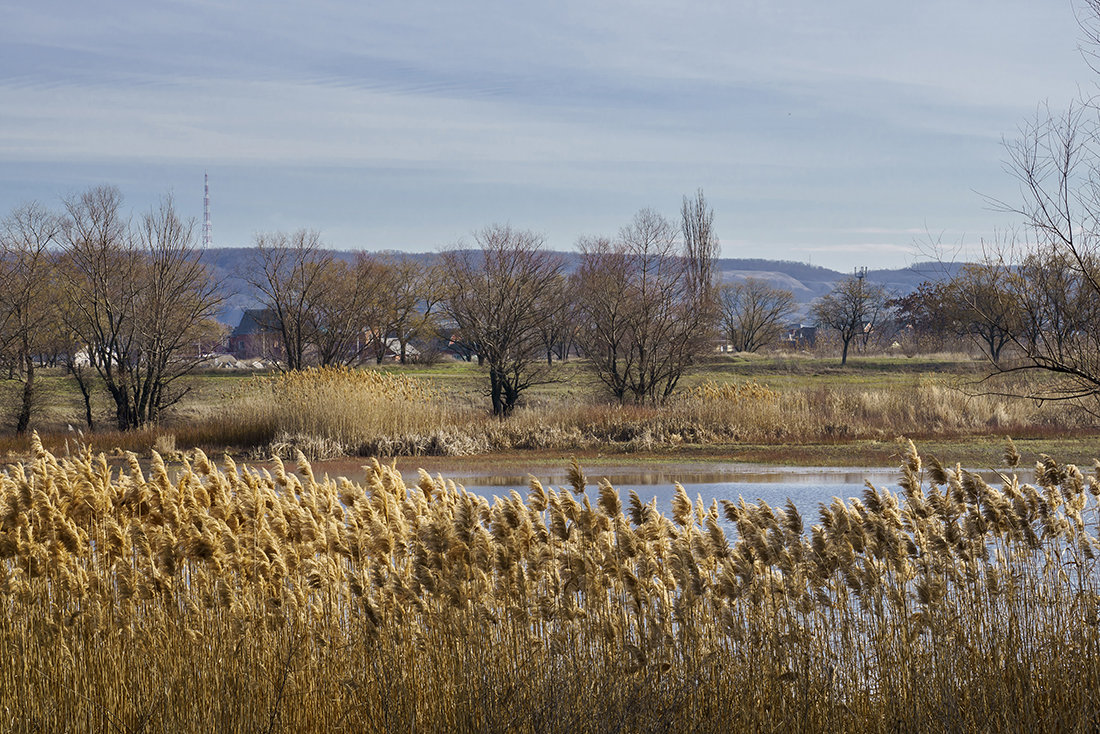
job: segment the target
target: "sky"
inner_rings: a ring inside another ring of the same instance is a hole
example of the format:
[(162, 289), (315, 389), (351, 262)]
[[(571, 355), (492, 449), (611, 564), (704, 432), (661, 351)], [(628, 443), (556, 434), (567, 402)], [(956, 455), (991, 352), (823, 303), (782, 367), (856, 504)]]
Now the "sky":
[(702, 189), (713, 210), (724, 256), (793, 260), (845, 270), (857, 267), (902, 267), (924, 258), (930, 240), (971, 249), (1015, 224), (987, 200), (1019, 201), (1018, 187), (1005, 168), (1005, 147), (1044, 102), (1059, 110), (1093, 87), (1095, 74), (1083, 59), (1074, 0), (930, 0), (912, 4), (873, 0), (633, 0), (336, 2), (107, 0), (99, 2), (0, 0), (0, 216), (31, 199), (59, 208), (61, 200), (100, 183), (116, 184), (136, 217), (170, 194), (181, 213), (202, 222), (204, 172), (209, 174), (214, 246), (248, 246), (258, 232), (315, 228), (328, 246), (339, 249), (431, 251), (471, 241), (472, 232), (495, 222), (537, 231), (553, 249), (571, 249), (582, 236), (613, 235), (644, 207), (677, 221), (682, 198)]

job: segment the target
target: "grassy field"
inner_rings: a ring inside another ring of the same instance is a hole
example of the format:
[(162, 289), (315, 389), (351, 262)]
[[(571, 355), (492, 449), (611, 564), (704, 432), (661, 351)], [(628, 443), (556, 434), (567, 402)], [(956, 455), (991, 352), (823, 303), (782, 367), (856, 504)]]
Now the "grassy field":
[[(445, 362), (430, 366), (387, 366), (369, 371), (424, 386), (415, 399), (400, 395), (388, 397), (356, 383), (319, 382), (316, 390), (301, 381), (280, 386), (240, 373), (198, 373), (182, 385), (188, 392), (158, 428), (122, 434), (112, 430), (111, 406), (105, 394), (95, 393), (96, 432), (81, 425), (82, 400), (71, 378), (46, 370), (39, 379), (40, 396), (33, 424), (49, 448), (65, 453), (83, 442), (100, 449), (119, 447), (145, 454), (156, 445), (164, 454), (181, 445), (257, 458), (277, 451), (288, 457), (298, 448), (315, 460), (341, 456), (471, 456), (564, 458), (574, 454), (598, 461), (602, 453), (639, 460), (689, 456), (693, 459), (798, 464), (884, 465), (893, 462), (897, 436), (911, 437), (931, 451), (979, 460), (1006, 435), (1037, 451), (1082, 460), (1096, 454), (1100, 428), (1093, 415), (1079, 408), (977, 394), (984, 365), (965, 355), (855, 357), (842, 369), (836, 359), (807, 356), (734, 355), (717, 357), (684, 378), (678, 395), (661, 408), (610, 406), (599, 382), (579, 359), (553, 365), (548, 382), (530, 389), (520, 410), (505, 422), (488, 416), (484, 372), (473, 363)], [(0, 425), (13, 425), (20, 385), (15, 381), (0, 381)], [(0, 451), (14, 457), (27, 455), (30, 439), (0, 432)]]

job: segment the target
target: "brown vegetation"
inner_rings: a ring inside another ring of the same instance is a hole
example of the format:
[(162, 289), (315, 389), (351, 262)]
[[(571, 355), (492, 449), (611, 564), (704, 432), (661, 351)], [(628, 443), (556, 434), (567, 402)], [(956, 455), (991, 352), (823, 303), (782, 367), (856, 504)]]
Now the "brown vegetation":
[(127, 471), (113, 473), (102, 455), (57, 459), (39, 446), (34, 461), (0, 474), (0, 632), (11, 663), (0, 668), (0, 710), (10, 731), (467, 731), (1052, 730), (1093, 729), (1100, 716), (1093, 693), (1100, 682), (1100, 591), (1096, 562), (1099, 480), (1044, 457), (1036, 466), (1036, 487), (1007, 477), (995, 488), (974, 474), (933, 461), (926, 467), (909, 444), (898, 494), (869, 487), (861, 499), (821, 506), (819, 523), (810, 528), (795, 508), (726, 502), (705, 507), (678, 490), (670, 519), (632, 494), (626, 502), (605, 481), (591, 504), (576, 466), (571, 490), (546, 489), (533, 480), (526, 500), (516, 493), (492, 503), (423, 472), (413, 488), (392, 468), (373, 462), (363, 483), (316, 478), (303, 458), (293, 474), (276, 461), (274, 473), (214, 465), (198, 451), (173, 479), (157, 455), (146, 473), (132, 457)]
[(829, 386), (776, 390), (754, 381), (727, 383), (707, 381), (658, 406), (605, 404), (552, 400), (517, 411), (503, 423), (415, 377), (366, 371), (324, 369), (253, 380), (217, 416), (188, 431), (189, 445), (253, 447), (263, 456), (273, 452), (290, 459), (299, 448), (312, 460), (347, 455), (369, 456), (465, 455), (529, 449), (598, 450), (628, 453), (694, 444), (838, 442), (863, 439), (892, 440), (897, 436), (1019, 435), (1092, 426), (1095, 418), (1084, 412), (1073, 413), (1062, 406), (1038, 406), (998, 396), (971, 396), (929, 378), (884, 388)]

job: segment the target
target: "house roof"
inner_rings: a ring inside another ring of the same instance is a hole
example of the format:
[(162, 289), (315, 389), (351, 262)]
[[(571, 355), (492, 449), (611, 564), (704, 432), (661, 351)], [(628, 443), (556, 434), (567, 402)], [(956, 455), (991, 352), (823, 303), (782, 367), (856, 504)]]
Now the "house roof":
[(230, 335), (231, 337), (262, 333), (269, 333), (275, 331), (274, 325), (275, 321), (274, 312), (270, 309), (247, 309), (242, 314), (240, 322)]

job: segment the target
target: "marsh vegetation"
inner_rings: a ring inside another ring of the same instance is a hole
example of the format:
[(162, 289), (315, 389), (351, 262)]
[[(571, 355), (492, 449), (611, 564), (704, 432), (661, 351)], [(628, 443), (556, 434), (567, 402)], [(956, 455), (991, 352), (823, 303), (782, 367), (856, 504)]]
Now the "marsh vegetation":
[(0, 670), (0, 712), (11, 731), (412, 731), (885, 730), (1092, 730), (1100, 717), (1094, 693), (1100, 681), (1100, 580), (1097, 566), (1098, 478), (1041, 456), (1033, 486), (1006, 475), (994, 487), (972, 473), (906, 451), (899, 493), (869, 486), (862, 497), (822, 505), (816, 518), (803, 518), (793, 506), (694, 502), (679, 488), (670, 517), (604, 482), (589, 497), (578, 465), (567, 488), (531, 487), (491, 503), (426, 472), (410, 487), (392, 467), (373, 462), (361, 482), (317, 477), (302, 456), (293, 471), (276, 462), (271, 473), (211, 460), (194, 450), (181, 471), (171, 476), (157, 454), (147, 470), (134, 459), (118, 472), (99, 454), (57, 458), (38, 445), (34, 460), (0, 474), (0, 633), (11, 663)]

